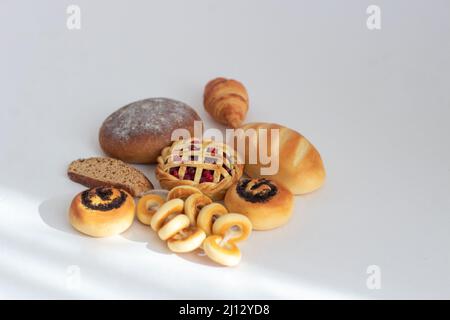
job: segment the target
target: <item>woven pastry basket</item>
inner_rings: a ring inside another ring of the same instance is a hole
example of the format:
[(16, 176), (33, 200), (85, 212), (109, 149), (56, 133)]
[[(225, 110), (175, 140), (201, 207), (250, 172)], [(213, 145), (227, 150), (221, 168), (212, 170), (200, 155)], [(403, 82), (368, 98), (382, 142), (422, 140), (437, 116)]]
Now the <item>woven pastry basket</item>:
[(192, 138), (176, 141), (171, 146), (163, 149), (161, 155), (157, 158), (158, 163), (155, 172), (156, 176), (159, 181), (162, 188), (169, 190), (177, 186), (187, 185), (196, 187), (208, 196), (214, 200), (222, 200), (228, 188), (242, 176), (243, 170), (243, 165), (239, 163), (236, 152), (227, 145), (209, 140), (201, 140)]

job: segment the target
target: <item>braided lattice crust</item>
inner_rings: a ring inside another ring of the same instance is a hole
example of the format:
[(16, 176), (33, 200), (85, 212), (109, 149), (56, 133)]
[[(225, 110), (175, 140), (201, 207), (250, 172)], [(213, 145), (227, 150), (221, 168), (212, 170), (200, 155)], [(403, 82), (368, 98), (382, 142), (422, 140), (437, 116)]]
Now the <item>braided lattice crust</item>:
[(193, 138), (174, 142), (172, 146), (164, 148), (158, 160), (158, 164), (156, 170), (156, 176), (160, 183), (161, 187), (170, 190), (177, 186), (184, 185), (195, 186), (205, 194), (215, 200), (222, 200), (228, 188), (242, 176), (243, 165), (239, 163), (235, 151), (227, 145), (209, 140), (201, 140)]

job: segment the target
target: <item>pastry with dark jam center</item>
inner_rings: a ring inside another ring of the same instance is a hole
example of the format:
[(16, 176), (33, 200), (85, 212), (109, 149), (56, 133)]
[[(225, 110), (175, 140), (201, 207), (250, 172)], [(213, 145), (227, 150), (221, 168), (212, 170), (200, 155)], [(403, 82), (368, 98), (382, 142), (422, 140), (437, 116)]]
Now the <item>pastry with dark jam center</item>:
[(98, 187), (96, 188), (92, 188), (85, 191), (81, 194), (81, 200), (83, 205), (88, 208), (94, 210), (105, 211), (109, 211), (115, 209), (120, 208), (127, 198), (127, 195), (124, 191), (113, 188), (105, 187)]
[(239, 196), (252, 203), (265, 202), (269, 200), (277, 194), (278, 188), (269, 180), (263, 178), (261, 179), (244, 179), (240, 180), (236, 186), (236, 190)]

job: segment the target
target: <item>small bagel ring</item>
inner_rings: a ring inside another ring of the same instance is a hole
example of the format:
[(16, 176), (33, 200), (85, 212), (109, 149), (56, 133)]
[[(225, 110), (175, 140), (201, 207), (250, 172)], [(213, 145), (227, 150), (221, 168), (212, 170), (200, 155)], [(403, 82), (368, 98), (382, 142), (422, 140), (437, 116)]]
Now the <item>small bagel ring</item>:
[(167, 198), (167, 200), (178, 199), (186, 200), (190, 195), (198, 193), (201, 194), (203, 193), (198, 189), (194, 187), (185, 185), (181, 185), (183, 186), (179, 186), (175, 187), (169, 191)]
[(166, 223), (159, 229), (158, 234), (161, 240), (165, 241), (177, 234), (177, 233), (185, 228), (187, 228), (190, 224), (189, 218), (185, 215), (184, 214), (181, 214), (177, 215), (168, 222)]
[(222, 216), (228, 213), (226, 207), (219, 203), (212, 203), (202, 208), (199, 213), (197, 217), (197, 226), (205, 231), (206, 234), (209, 235), (212, 233), (212, 227), (218, 217)]
[(212, 200), (207, 196), (202, 194), (196, 193), (191, 195), (186, 199), (185, 204), (184, 211), (185, 213), (188, 217), (190, 221), (191, 225), (196, 225), (197, 217), (201, 209), (206, 206), (212, 203)]
[[(214, 235), (219, 235), (228, 239), (233, 242), (238, 242), (242, 241), (246, 239), (250, 236), (252, 229), (252, 225), (250, 220), (245, 216), (241, 214), (233, 213), (229, 213), (219, 217), (214, 223), (212, 227), (212, 231)], [(239, 228), (239, 232), (234, 230), (235, 226)]]
[(153, 216), (151, 220), (151, 228), (155, 231), (159, 231), (163, 225), (166, 219), (170, 216), (177, 213), (183, 213), (184, 201), (180, 199), (173, 199), (169, 201), (168, 201), (161, 206), (156, 212)]
[(148, 194), (141, 197), (138, 202), (137, 207), (137, 217), (140, 222), (146, 225), (150, 225), (152, 217), (160, 206), (164, 204), (165, 200), (161, 196), (154, 194)]
[(223, 238), (217, 235), (213, 235), (206, 238), (203, 243), (203, 248), (207, 256), (212, 260), (222, 265), (229, 266), (235, 266), (240, 262), (241, 258), (241, 254), (240, 250), (235, 243), (230, 241), (228, 242), (222, 243)]
[(195, 227), (191, 227), (182, 230), (175, 235), (166, 242), (170, 250), (177, 253), (181, 253), (190, 252), (200, 247), (204, 240), (205, 240), (206, 236), (205, 232), (199, 228)]

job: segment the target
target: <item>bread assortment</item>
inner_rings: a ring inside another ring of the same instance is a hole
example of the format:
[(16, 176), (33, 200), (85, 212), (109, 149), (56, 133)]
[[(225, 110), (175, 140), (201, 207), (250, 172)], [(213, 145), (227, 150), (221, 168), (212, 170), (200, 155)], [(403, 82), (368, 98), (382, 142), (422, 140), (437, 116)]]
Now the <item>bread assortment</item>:
[[(235, 266), (241, 261), (242, 255), (238, 244), (248, 239), (253, 230), (267, 230), (283, 226), (291, 219), (294, 206), (294, 196), (311, 192), (322, 186), (325, 179), (325, 171), (321, 156), (313, 144), (296, 131), (278, 124), (262, 122), (243, 124), (249, 107), (248, 94), (243, 84), (233, 79), (217, 78), (207, 83), (204, 92), (204, 108), (216, 121), (245, 133), (243, 137), (235, 134), (232, 146), (194, 135), (194, 122), (201, 119), (193, 109), (182, 102), (166, 98), (151, 98), (131, 103), (111, 114), (103, 123), (99, 132), (100, 146), (109, 157), (98, 157), (76, 160), (70, 164), (67, 173), (71, 180), (90, 187), (75, 196), (69, 208), (69, 221), (76, 230), (93, 237), (108, 237), (122, 233), (131, 226), (136, 215), (139, 222), (156, 232), (161, 240), (166, 242), (169, 250), (176, 253), (201, 252), (213, 261), (223, 266)], [(155, 174), (160, 186), (168, 191), (157, 193), (149, 179), (140, 171), (124, 162), (146, 164), (157, 163)], [(278, 160), (275, 173), (266, 173), (268, 164), (262, 150), (269, 151), (270, 157)], [(173, 131), (179, 129), (189, 133), (191, 137), (172, 137)], [(253, 149), (257, 151), (253, 158), (250, 154)], [(253, 134), (246, 136), (250, 130)]]
[[(272, 123), (250, 123), (241, 127), (244, 131), (252, 129), (256, 131), (255, 139), (246, 139), (240, 142), (245, 142), (245, 153), (246, 157), (244, 170), (247, 175), (253, 178), (263, 177), (283, 183), (293, 194), (299, 195), (311, 192), (321, 187), (325, 180), (325, 169), (320, 155), (316, 148), (303, 136), (296, 131), (280, 125)], [(271, 149), (271, 136), (274, 129), (279, 133), (279, 146), (275, 149), (276, 154), (270, 155), (279, 159), (279, 167), (276, 174), (268, 176), (261, 174), (261, 169), (269, 165), (262, 164), (259, 152), (256, 163), (250, 163), (248, 157), (251, 148), (257, 150), (261, 143), (261, 137), (265, 137), (268, 144), (268, 150)]]
[(236, 128), (240, 126), (244, 120), (248, 111), (249, 105), (249, 99), (246, 89), (243, 84), (238, 81), (231, 79), (227, 79), (219, 77), (208, 82), (204, 91), (204, 106), (207, 112), (217, 121), (233, 128)]

